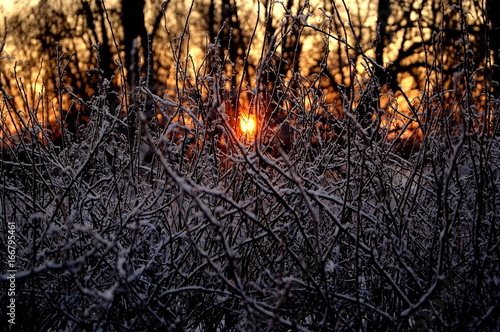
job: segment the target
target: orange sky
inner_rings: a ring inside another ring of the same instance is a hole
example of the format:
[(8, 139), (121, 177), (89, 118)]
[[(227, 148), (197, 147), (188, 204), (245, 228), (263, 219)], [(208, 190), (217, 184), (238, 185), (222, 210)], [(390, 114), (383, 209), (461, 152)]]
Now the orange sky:
[(15, 0), (0, 0), (0, 4), (1, 16), (4, 16), (9, 14), (15, 10), (15, 8), (20, 6), (19, 4), (16, 6), (14, 6), (14, 4)]

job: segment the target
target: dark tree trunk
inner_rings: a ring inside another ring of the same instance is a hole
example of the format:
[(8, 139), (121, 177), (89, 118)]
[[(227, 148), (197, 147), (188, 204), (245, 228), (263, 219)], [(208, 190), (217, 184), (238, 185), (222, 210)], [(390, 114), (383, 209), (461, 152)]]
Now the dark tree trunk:
[[(98, 9), (98, 21), (100, 26), (101, 36), (95, 36), (96, 40), (99, 41), (99, 66), (102, 71), (104, 78), (111, 79), (114, 73), (114, 69), (112, 65), (112, 53), (110, 47), (110, 43), (106, 27), (107, 25), (105, 21), (105, 13), (101, 1), (96, 0), (96, 4)], [(87, 19), (88, 25), (92, 26), (94, 25), (93, 21), (94, 19), (92, 16), (88, 17), (88, 15), (92, 15), (90, 10), (90, 6), (84, 2), (84, 7), (87, 12)], [(96, 30), (92, 30), (96, 33)]]
[(216, 23), (215, 16), (216, 18), (215, 5), (215, 0), (210, 0), (210, 2), (208, 10), (208, 28), (210, 40), (212, 42), (214, 42), (217, 35), (216, 27)]
[[(148, 36), (145, 26), (144, 8), (145, 4), (145, 0), (121, 0), (122, 8), (123, 41), (125, 48), (125, 66), (128, 71), (127, 78), (129, 83), (132, 84), (136, 83), (140, 74), (139, 61), (139, 55), (147, 62)], [(141, 44), (135, 43), (134, 42), (139, 36)]]
[(376, 62), (380, 65), (384, 66), (383, 59), (384, 50), (387, 43), (387, 21), (390, 14), (390, 5), (389, 0), (379, 0), (378, 6), (377, 19), (376, 34), (377, 32), (376, 41)]
[(490, 23), (490, 28), (488, 32), (489, 45), (486, 45), (486, 49), (492, 51), (493, 53), (495, 67), (493, 68), (492, 73), (491, 80), (495, 82), (493, 85), (493, 91), (498, 97), (500, 94), (500, 68), (498, 67), (500, 64), (500, 40), (499, 36), (500, 32), (500, 17), (497, 15), (500, 11), (500, 1), (496, 0), (487, 0), (486, 5), (487, 14), (487, 18)]
[(393, 85), (388, 70), (384, 70), (385, 65), (383, 57), (388, 40), (387, 39), (387, 20), (390, 15), (390, 0), (379, 0), (378, 5), (376, 32), (376, 42), (375, 49), (376, 53), (375, 58), (377, 65), (373, 66), (372, 76), (361, 98), (357, 109), (359, 121), (363, 128), (369, 128), (372, 124), (372, 114), (378, 110), (380, 91), (383, 86), (387, 84)]

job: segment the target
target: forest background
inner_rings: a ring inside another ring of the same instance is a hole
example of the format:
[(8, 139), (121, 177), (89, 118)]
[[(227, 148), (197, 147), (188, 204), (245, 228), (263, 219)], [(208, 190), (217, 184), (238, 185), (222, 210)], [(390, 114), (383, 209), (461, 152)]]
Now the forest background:
[[(265, 85), (270, 98), (280, 103), (272, 85), (277, 80), (292, 79), (297, 74), (315, 81), (313, 86), (324, 94), (325, 103), (334, 107), (340, 117), (345, 97), (358, 94), (355, 101), (363, 106), (361, 118), (376, 116), (379, 108), (390, 109), (387, 91), (396, 98), (398, 112), (408, 112), (408, 103), (418, 103), (425, 91), (442, 92), (444, 99), (453, 98), (449, 92), (463, 84), (463, 77), (457, 77), (464, 62), (472, 68), (480, 65), (488, 89), (495, 93), (499, 73), (494, 65), (500, 46), (495, 36), (500, 24), (491, 14), (499, 9), (495, 1), (464, 1), (457, 3), (438, 0), (410, 2), (399, 1), (311, 2), (289, 1), (285, 2), (189, 1), (123, 1), (102, 2), (98, 1), (47, 1), (16, 3), (23, 11), (11, 14), (7, 24), (13, 27), (7, 36), (3, 65), (4, 84), (13, 94), (18, 83), (13, 76), (29, 81), (24, 90), (29, 100), (34, 101), (41, 92), (49, 103), (57, 103), (57, 91), (68, 85), (75, 95), (88, 99), (97, 92), (103, 79), (110, 80), (113, 90), (133, 89), (142, 78), (153, 93), (177, 95), (196, 84), (189, 82), (208, 58), (209, 46), (214, 45), (226, 79), (221, 89), (230, 96), (233, 105), (251, 99), (245, 91), (259, 84)], [(277, 49), (272, 59), (275, 70), (254, 81), (260, 62), (271, 49)], [(179, 99), (200, 98), (208, 93), (201, 89)], [(65, 106), (67, 117), (86, 112)], [(391, 130), (401, 133), (402, 123), (390, 121)], [(418, 127), (418, 121), (409, 125), (411, 133)], [(55, 117), (49, 114), (48, 123), (55, 124)], [(235, 124), (239, 114), (230, 114)], [(366, 87), (371, 93), (359, 94)], [(16, 61), (15, 75), (11, 64)]]

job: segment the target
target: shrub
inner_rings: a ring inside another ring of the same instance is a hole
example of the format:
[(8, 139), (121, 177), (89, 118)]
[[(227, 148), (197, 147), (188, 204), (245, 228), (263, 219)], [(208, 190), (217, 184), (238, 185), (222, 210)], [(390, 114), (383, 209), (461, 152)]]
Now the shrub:
[[(63, 116), (58, 118), (62, 140), (56, 145), (39, 114), (52, 111), (43, 103), (17, 113), (4, 89), (1, 111), (18, 120), (14, 132), (3, 131), (0, 241), (5, 262), (10, 224), (15, 223), (17, 329), (145, 331), (160, 330), (296, 331), (317, 330), (348, 331), (498, 330), (499, 269), (498, 220), (500, 151), (497, 132), (497, 105), (489, 94), (481, 98), (469, 94), (448, 107), (460, 116), (455, 123), (439, 105), (442, 95), (424, 90), (418, 108), (401, 118), (389, 111), (398, 109), (394, 96), (388, 92), (389, 106), (364, 127), (356, 105), (370, 84), (358, 77), (361, 90), (344, 98), (341, 113), (327, 102), (316, 82), (296, 72), (280, 78), (272, 58), (277, 50), (270, 44), (266, 56), (255, 71), (256, 88), (248, 90), (248, 110), (237, 104), (224, 85), (228, 79), (219, 58), (209, 48), (201, 68), (185, 68), (187, 62), (177, 62), (178, 77), (183, 83), (174, 96), (157, 96), (142, 81), (128, 93), (113, 94), (110, 82), (104, 80), (97, 95), (85, 101), (65, 90), (75, 108), (84, 110), (88, 118), (70, 132)], [(238, 128), (237, 116), (250, 112), (259, 118), (256, 135), (245, 136)], [(270, 91), (262, 84), (264, 75), (279, 77)], [(396, 135), (389, 130), (391, 121), (404, 124)], [(473, 86), (480, 86), (472, 72), (464, 72)], [(3, 265), (2, 283), (7, 284), (7, 265)], [(1, 294), (2, 308), (10, 298)]]

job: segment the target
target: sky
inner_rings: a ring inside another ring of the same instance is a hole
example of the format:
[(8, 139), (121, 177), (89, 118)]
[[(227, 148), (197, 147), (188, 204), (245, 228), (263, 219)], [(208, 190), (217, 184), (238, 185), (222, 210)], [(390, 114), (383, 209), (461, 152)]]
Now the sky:
[(0, 0), (0, 10), (2, 11), (1, 15), (3, 16), (9, 13), (13, 8), (14, 0)]

